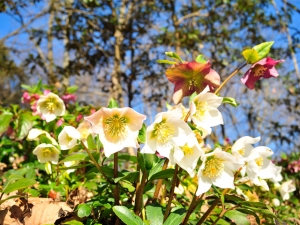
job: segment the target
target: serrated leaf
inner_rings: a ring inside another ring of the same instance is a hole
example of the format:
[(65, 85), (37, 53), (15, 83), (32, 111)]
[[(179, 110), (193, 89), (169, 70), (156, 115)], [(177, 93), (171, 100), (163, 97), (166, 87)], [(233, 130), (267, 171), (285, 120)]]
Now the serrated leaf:
[(88, 217), (91, 213), (92, 209), (91, 206), (90, 206), (86, 204), (79, 204), (77, 208), (78, 210), (77, 214), (80, 218), (84, 217)]
[(180, 58), (180, 56), (173, 52), (165, 52), (165, 55), (171, 58), (173, 58), (179, 60), (180, 62), (184, 61)]
[(154, 202), (153, 204), (147, 206), (146, 208), (146, 212), (147, 220), (149, 220), (151, 225), (159, 225), (163, 224), (163, 219), (164, 217), (162, 212), (162, 208), (158, 203)]
[(234, 98), (228, 97), (223, 97), (222, 103), (226, 103), (231, 105), (235, 107), (239, 106), (239, 104)]
[(7, 194), (12, 192), (18, 190), (22, 189), (27, 188), (34, 185), (36, 182), (35, 180), (26, 178), (21, 178), (23, 179), (18, 180), (13, 183), (9, 184), (2, 192)]
[(71, 86), (67, 88), (67, 93), (71, 94), (77, 91), (78, 87), (79, 86)]
[(116, 100), (112, 98), (111, 98), (108, 105), (108, 108), (118, 108), (119, 106)]
[(18, 126), (17, 135), (17, 139), (20, 140), (26, 137), (33, 125), (31, 118), (32, 117), (31, 114), (27, 113), (21, 113), (18, 120)]
[(202, 55), (198, 55), (195, 60), (196, 62), (201, 63), (205, 63), (208, 62), (204, 59)]
[(173, 177), (174, 173), (175, 170), (173, 169), (167, 169), (162, 171), (155, 173), (157, 174), (152, 175), (149, 181), (152, 181), (158, 179), (164, 179), (168, 178)]
[(13, 114), (12, 113), (7, 111), (3, 111), (3, 112), (0, 116), (0, 136), (6, 131), (8, 127), (13, 116)]
[(247, 49), (243, 51), (242, 54), (247, 62), (247, 63), (251, 63), (252, 64), (258, 61), (259, 61), (259, 56), (258, 52), (254, 49)]
[(164, 64), (176, 64), (178, 63), (173, 61), (167, 60), (156, 60), (156, 62)]
[(228, 211), (223, 215), (226, 217), (232, 220), (235, 224), (240, 225), (250, 225), (250, 223), (248, 219), (247, 220), (247, 215), (236, 210), (230, 210), (232, 211)]
[(140, 217), (136, 216), (133, 212), (126, 207), (124, 206), (114, 206), (113, 209), (114, 213), (127, 225), (144, 225), (144, 224)]
[(258, 56), (259, 56), (257, 61), (258, 61), (266, 57), (268, 54), (272, 45), (274, 44), (274, 41), (270, 41), (272, 42), (265, 42), (255, 46), (252, 48), (258, 52)]
[(163, 225), (179, 225), (182, 221), (183, 217), (184, 218), (186, 211), (185, 209), (181, 208), (182, 209), (178, 209), (173, 212), (169, 215), (167, 219), (164, 223)]
[(143, 123), (142, 127), (139, 131), (138, 137), (138, 141), (141, 143), (145, 143), (146, 141), (146, 128), (147, 128), (145, 124)]

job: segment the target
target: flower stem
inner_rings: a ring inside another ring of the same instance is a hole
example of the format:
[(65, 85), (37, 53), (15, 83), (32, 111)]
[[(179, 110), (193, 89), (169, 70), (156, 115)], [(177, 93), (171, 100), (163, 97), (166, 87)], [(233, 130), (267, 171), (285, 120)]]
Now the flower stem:
[[(117, 178), (118, 176), (118, 153), (114, 153), (114, 178)], [(119, 191), (118, 184), (115, 184), (115, 188), (113, 190), (115, 202), (115, 205), (119, 205), (119, 198), (120, 200)]]
[(143, 196), (144, 188), (146, 183), (147, 177), (147, 173), (148, 172), (144, 171), (142, 176), (141, 183), (137, 183), (136, 190), (135, 208), (134, 210), (136, 215), (139, 215), (141, 212), (143, 200)]
[[(152, 200), (152, 202), (156, 202), (158, 198), (159, 194), (163, 181), (163, 179), (159, 179), (157, 183), (156, 187)], [(166, 169), (169, 162), (169, 159), (166, 158), (164, 164), (162, 168), (162, 171)]]
[[(201, 224), (208, 218), (210, 214), (213, 210), (218, 204), (220, 200), (220, 198), (219, 198), (215, 199), (215, 200), (210, 207), (204, 214), (201, 218), (196, 225), (200, 225)], [(222, 193), (222, 195), (224, 195), (231, 189), (226, 188), (228, 189), (225, 189)]]
[(176, 163), (175, 168), (174, 174), (173, 178), (170, 192), (169, 197), (168, 203), (166, 209), (164, 216), (164, 221), (166, 220), (168, 216), (171, 209), (171, 204), (173, 199), (175, 187), (177, 182), (177, 176), (179, 168), (179, 167)]
[(197, 189), (195, 192), (191, 203), (185, 217), (182, 223), (182, 225), (186, 225), (190, 216), (198, 205), (202, 199), (204, 195), (204, 192), (200, 197), (196, 196), (196, 193)]
[(231, 73), (219, 87), (215, 92), (215, 94), (218, 94), (220, 91), (230, 79), (244, 67), (248, 64), (246, 63), (243, 64), (243, 65), (239, 67)]

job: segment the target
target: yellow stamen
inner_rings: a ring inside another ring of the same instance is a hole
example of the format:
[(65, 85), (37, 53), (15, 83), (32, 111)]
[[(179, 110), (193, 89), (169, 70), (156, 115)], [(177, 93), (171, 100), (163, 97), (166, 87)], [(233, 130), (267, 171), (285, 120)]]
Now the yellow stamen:
[(120, 117), (119, 115), (115, 115), (110, 117), (109, 117), (104, 120), (104, 130), (106, 134), (113, 138), (124, 138), (127, 136), (126, 127), (127, 123), (128, 125), (128, 119), (124, 117)]
[(209, 159), (208, 159), (205, 164), (205, 167), (203, 171), (203, 175), (204, 175), (210, 178), (214, 178), (217, 177), (223, 172), (224, 168), (224, 160), (219, 158), (213, 157)]
[(197, 80), (193, 77), (192, 78), (188, 80), (189, 90), (191, 90), (198, 86), (198, 84)]
[(256, 76), (260, 77), (264, 75), (266, 70), (267, 70), (267, 68), (261, 65), (256, 65), (252, 70), (254, 74), (254, 77), (258, 77)]
[(54, 154), (52, 150), (49, 148), (47, 148), (43, 150), (43, 157), (45, 157), (45, 158), (53, 155)]
[(50, 113), (54, 112), (54, 111), (58, 106), (57, 102), (55, 98), (48, 98), (45, 103), (45, 106), (49, 112), (52, 112)]
[(154, 129), (151, 134), (151, 138), (157, 138), (157, 142), (160, 144), (165, 144), (169, 142), (172, 138), (174, 133), (175, 133), (174, 127), (170, 124), (165, 121), (167, 120), (162, 120), (161, 122), (156, 124), (154, 128)]
[(186, 144), (182, 147), (180, 147), (182, 151), (183, 151), (185, 156), (192, 155), (193, 155), (194, 151), (192, 148), (191, 148)]
[(193, 116), (200, 121), (202, 121), (204, 118), (208, 110), (207, 109), (207, 105), (208, 105), (206, 101), (202, 102), (195, 102), (196, 108), (196, 112)]
[(263, 159), (264, 158), (260, 157), (256, 159), (255, 160), (256, 163), (260, 168), (263, 164)]
[(243, 156), (244, 156), (245, 152), (245, 149), (243, 148), (239, 150), (238, 149), (239, 154)]

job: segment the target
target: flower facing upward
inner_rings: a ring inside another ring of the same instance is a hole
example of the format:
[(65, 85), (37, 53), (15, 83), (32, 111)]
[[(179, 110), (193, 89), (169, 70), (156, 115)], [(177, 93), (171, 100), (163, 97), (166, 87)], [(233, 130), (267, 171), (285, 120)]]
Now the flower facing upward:
[(33, 150), (33, 154), (36, 155), (37, 155), (38, 160), (40, 163), (53, 162), (51, 163), (56, 164), (58, 163), (59, 155), (60, 151), (53, 145), (51, 144), (46, 144), (44, 143), (39, 145)]
[(80, 132), (73, 127), (71, 126), (65, 126), (58, 136), (58, 140), (61, 150), (67, 150), (72, 148), (76, 145), (78, 140), (80, 140), (81, 136)]
[(236, 160), (234, 156), (217, 148), (211, 153), (206, 154), (202, 156), (202, 164), (199, 169), (198, 174), (198, 188), (196, 194), (198, 196), (206, 192), (210, 189), (211, 185), (213, 184), (218, 187), (223, 188), (228, 188), (235, 189), (234, 182), (234, 176), (233, 171), (238, 170), (241, 166)]
[(209, 86), (211, 91), (220, 86), (220, 77), (218, 73), (210, 68), (212, 63), (208, 62), (204, 63), (199, 63), (195, 61), (190, 62), (185, 62), (174, 65), (166, 70), (166, 75), (169, 81), (175, 84), (174, 91), (173, 100), (175, 104), (179, 103), (183, 97), (188, 96), (195, 92), (199, 93), (207, 86)]
[(104, 147), (104, 152), (106, 157), (108, 157), (112, 154), (122, 150), (123, 148), (128, 147), (133, 147), (138, 148), (139, 146), (137, 139), (139, 131), (142, 128), (143, 122), (146, 118), (146, 116), (138, 113), (132, 109), (128, 107), (120, 108), (108, 108), (102, 107), (102, 108), (90, 116), (84, 118), (92, 124), (92, 129), (94, 133), (99, 134), (100, 141), (101, 141)]
[(197, 128), (203, 131), (204, 136), (211, 133), (211, 127), (221, 124), (223, 124), (223, 119), (221, 114), (217, 108), (221, 105), (223, 98), (216, 95), (207, 91), (209, 91), (209, 87), (207, 86), (201, 93), (194, 97), (190, 104), (191, 116), (192, 121), (196, 124)]
[(146, 142), (141, 152), (144, 153), (154, 154), (157, 150), (161, 156), (166, 157), (172, 161), (173, 158), (172, 151), (175, 145), (179, 146), (183, 146), (186, 142), (188, 135), (194, 135), (194, 134), (190, 127), (182, 120), (181, 121), (182, 115), (182, 110), (178, 108), (167, 112), (161, 112), (156, 115), (154, 123), (147, 127), (146, 136)]
[(253, 64), (250, 69), (246, 72), (243, 78), (241, 78), (242, 83), (243, 83), (250, 89), (254, 89), (255, 85), (255, 81), (256, 82), (262, 78), (262, 77), (265, 78), (277, 77), (279, 75), (275, 67), (278, 63), (285, 61), (283, 60), (275, 60), (269, 57), (267, 57)]
[(58, 97), (57, 95), (50, 92), (46, 95), (40, 96), (40, 98), (37, 103), (37, 111), (42, 114), (45, 118), (47, 122), (49, 122), (53, 120), (58, 116), (63, 116), (65, 113), (65, 106), (63, 100)]

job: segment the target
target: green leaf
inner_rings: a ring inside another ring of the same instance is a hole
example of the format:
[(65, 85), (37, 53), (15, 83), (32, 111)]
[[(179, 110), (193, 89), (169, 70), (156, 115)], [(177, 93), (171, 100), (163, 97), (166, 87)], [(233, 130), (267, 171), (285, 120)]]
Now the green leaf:
[[(217, 223), (217, 225), (230, 225), (232, 224), (228, 222), (223, 219), (219, 219)], [(216, 216), (210, 216), (210, 218), (213, 222), (214, 221), (219, 218)]]
[(20, 140), (24, 138), (28, 135), (28, 133), (32, 127), (33, 125), (31, 118), (32, 118), (31, 114), (27, 113), (21, 113), (18, 120), (18, 126), (17, 135), (17, 139)]
[(205, 63), (208, 62), (204, 59), (202, 55), (198, 55), (195, 60), (196, 62), (201, 63)]
[(162, 170), (162, 167), (164, 163), (164, 160), (160, 159), (156, 165), (150, 170), (148, 178), (149, 179), (155, 174)]
[(186, 213), (186, 210), (182, 208), (178, 209), (173, 212), (169, 215), (167, 219), (163, 224), (164, 225), (179, 225), (182, 221), (182, 220), (184, 217)]
[(154, 154), (143, 154), (145, 169), (148, 171), (150, 171), (156, 163), (158, 161), (158, 157)]
[(86, 204), (79, 204), (77, 208), (78, 210), (77, 214), (80, 218), (89, 216), (90, 215), (92, 210), (91, 206), (90, 206)]
[(197, 92), (194, 92), (189, 98), (189, 103), (191, 103), (193, 101), (194, 97), (198, 96), (197, 95)]
[(26, 178), (21, 178), (23, 179), (18, 180), (13, 183), (8, 185), (3, 191), (3, 193), (10, 193), (14, 191), (22, 189), (27, 188), (35, 184), (36, 182), (35, 180)]
[(117, 101), (112, 98), (111, 98), (108, 105), (108, 108), (118, 108), (119, 106), (117, 102)]
[(136, 216), (133, 212), (126, 207), (124, 206), (114, 206), (113, 209), (114, 213), (127, 225), (144, 225), (144, 224), (140, 217)]
[(143, 154), (141, 154), (138, 150), (137, 155), (137, 160), (141, 170), (144, 171), (145, 171), (145, 166)]
[(259, 56), (257, 61), (258, 61), (266, 57), (268, 54), (272, 45), (274, 44), (274, 41), (270, 41), (272, 42), (265, 42), (255, 46), (252, 48), (258, 52), (258, 56)]
[(247, 220), (247, 215), (236, 210), (230, 210), (232, 211), (228, 211), (223, 215), (226, 217), (230, 219), (236, 223), (234, 224), (241, 225), (250, 225), (250, 223), (248, 219)]
[(231, 105), (235, 107), (239, 106), (239, 104), (234, 98), (228, 97), (223, 97), (222, 103), (226, 103)]
[(167, 60), (156, 60), (156, 62), (164, 64), (176, 64), (178, 63), (173, 61)]
[(139, 172), (137, 171), (133, 171), (135, 172), (122, 172), (122, 176), (120, 177), (115, 178), (114, 181), (116, 183), (120, 181), (121, 180), (133, 181), (136, 180), (139, 174)]
[(151, 181), (159, 179), (164, 179), (168, 178), (173, 177), (174, 173), (175, 170), (173, 169), (167, 169), (162, 171), (161, 171), (151, 176), (150, 180), (148, 181)]
[(13, 114), (12, 113), (7, 111), (3, 111), (3, 112), (0, 116), (0, 136), (6, 131), (8, 127), (13, 116)]
[(21, 87), (25, 90), (27, 90), (31, 92), (32, 90), (32, 88), (28, 85), (22, 84)]
[(97, 149), (97, 147), (94, 140), (93, 136), (90, 134), (89, 134), (87, 138), (87, 142), (89, 150), (93, 150)]
[(169, 111), (170, 110), (173, 108), (167, 101), (166, 103), (166, 107)]
[(239, 211), (245, 214), (249, 215), (253, 215), (255, 217), (256, 221), (257, 224), (260, 225), (261, 223), (260, 224), (260, 219), (258, 215), (253, 211), (248, 209), (242, 208), (238, 208), (237, 211)]
[(78, 87), (79, 86), (71, 86), (67, 88), (67, 93), (72, 94), (77, 91)]
[(64, 159), (61, 161), (59, 162), (62, 163), (72, 161), (81, 161), (85, 159), (87, 159), (85, 158), (89, 155), (87, 153), (83, 152), (80, 152), (76, 153), (72, 155), (68, 156)]
[(152, 204), (147, 206), (146, 208), (146, 212), (147, 220), (149, 220), (151, 225), (159, 225), (163, 224), (163, 220), (164, 216), (163, 215), (161, 206), (157, 203), (155, 202)]
[(180, 55), (175, 54), (177, 53), (171, 52), (165, 52), (165, 55), (171, 58), (173, 58), (179, 60), (180, 62), (184, 61), (178, 56)]
[(258, 61), (259, 61), (259, 56), (258, 52), (254, 49), (247, 49), (243, 51), (242, 54), (247, 62), (247, 63), (251, 63), (252, 64)]
[(228, 202), (232, 203), (237, 204), (241, 202), (244, 202), (245, 200), (245, 199), (239, 196), (226, 194), (224, 197), (225, 197), (225, 201)]
[(67, 225), (85, 225), (79, 221), (73, 220), (65, 222), (62, 224)]
[(143, 143), (147, 142), (146, 141), (146, 128), (147, 128), (145, 124), (143, 123), (142, 127), (139, 131), (138, 138), (138, 142)]

